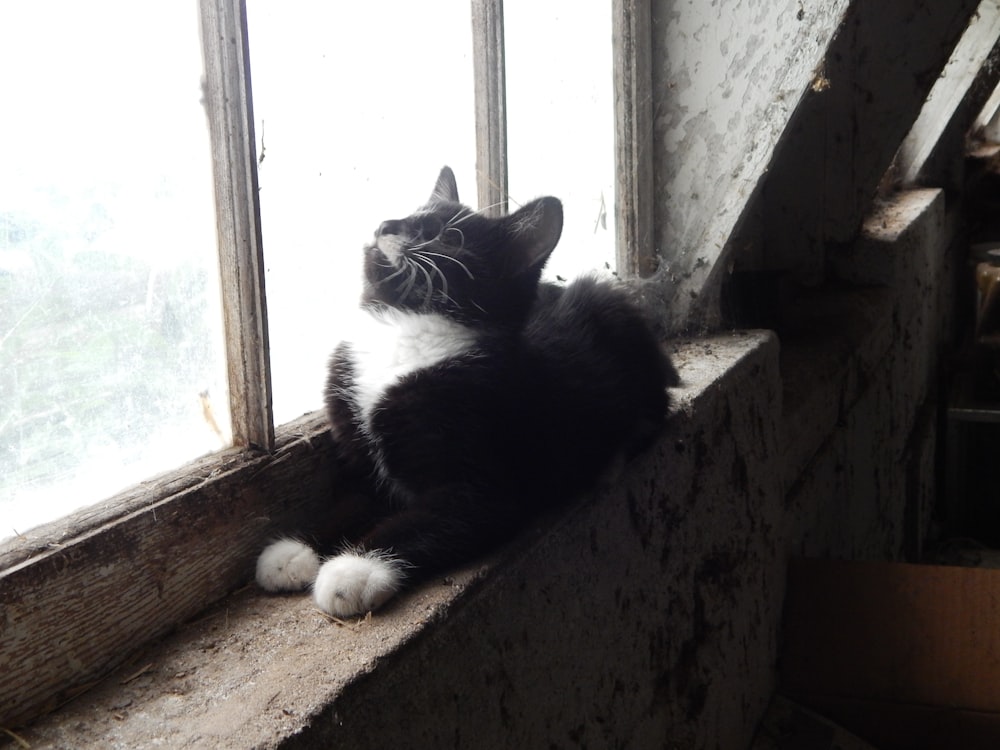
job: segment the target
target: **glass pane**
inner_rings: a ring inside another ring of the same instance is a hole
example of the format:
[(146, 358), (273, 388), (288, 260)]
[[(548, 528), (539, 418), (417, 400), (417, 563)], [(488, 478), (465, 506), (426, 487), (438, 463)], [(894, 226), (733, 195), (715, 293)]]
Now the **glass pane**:
[(408, 215), (429, 196), (442, 165), (454, 168), (464, 202), (475, 205), (475, 138), (470, 6), (468, 0), (425, 3), (400, 0), (372, 3), (334, 3), (325, 0), (279, 3), (251, 0), (247, 2), (267, 293), (275, 422), (280, 423), (321, 407), (327, 360), (359, 298), (362, 248), (382, 220)]
[(511, 210), (539, 195), (554, 195), (563, 201), (565, 222), (562, 238), (546, 268), (546, 276), (571, 278), (588, 269), (615, 269), (614, 185), (615, 181), (611, 3), (570, 0), (504, 0), (504, 14), (508, 128), (509, 189)]
[(38, 0), (5, 4), (0, 29), (0, 98), (5, 104), (0, 123), (0, 343), (0, 537), (28, 529), (228, 443), (228, 413), (219, 294), (211, 162), (205, 112), (200, 101), (203, 72), (196, 3), (136, 3), (129, 0), (86, 2)]

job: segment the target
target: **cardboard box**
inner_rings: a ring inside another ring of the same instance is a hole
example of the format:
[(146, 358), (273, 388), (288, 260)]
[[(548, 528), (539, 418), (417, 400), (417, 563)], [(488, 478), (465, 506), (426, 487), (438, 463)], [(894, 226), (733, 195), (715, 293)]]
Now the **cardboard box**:
[(874, 562), (797, 560), (790, 564), (780, 668), (782, 693), (824, 715), (882, 750), (1000, 749), (1000, 570)]

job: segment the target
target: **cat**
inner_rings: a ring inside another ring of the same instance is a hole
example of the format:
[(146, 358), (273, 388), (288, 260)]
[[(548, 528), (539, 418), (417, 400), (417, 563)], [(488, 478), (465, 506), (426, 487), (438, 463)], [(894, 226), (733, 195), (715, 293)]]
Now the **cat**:
[(409, 217), (382, 222), (364, 253), (363, 327), (338, 345), (331, 357), (325, 395), (327, 413), (347, 491), (310, 532), (323, 544), (351, 542), (325, 561), (307, 543), (287, 537), (267, 546), (258, 559), (256, 580), (267, 591), (312, 590), (316, 602), (327, 614), (342, 617), (369, 612), (384, 604), (402, 588), (469, 561), (514, 536), (534, 514), (592, 490), (608, 468), (648, 446), (664, 426), (670, 402), (667, 388), (680, 383), (675, 369), (623, 284), (583, 277), (564, 286), (540, 281), (541, 272), (562, 233), (562, 204), (555, 197), (542, 197), (503, 217), (490, 217), (461, 205), (452, 169), (443, 167), (427, 204)]

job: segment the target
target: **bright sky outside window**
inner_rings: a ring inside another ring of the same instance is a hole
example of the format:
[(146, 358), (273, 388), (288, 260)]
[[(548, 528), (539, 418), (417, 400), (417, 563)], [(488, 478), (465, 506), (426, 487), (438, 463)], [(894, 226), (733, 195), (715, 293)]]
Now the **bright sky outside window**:
[(476, 204), (475, 135), (469, 0), (423, 3), (404, 0), (376, 3), (298, 2), (290, 5), (251, 0), (248, 4), (249, 45), (257, 143), (275, 422), (279, 424), (321, 406), (327, 360), (357, 308), (361, 290), (361, 251), (382, 220), (407, 216), (428, 197), (443, 164), (453, 167), (463, 201)]
[(508, 0), (504, 4), (508, 132), (510, 210), (542, 194), (553, 194), (564, 203), (565, 221), (562, 237), (546, 268), (546, 276), (572, 279), (587, 269), (613, 270), (615, 266), (615, 169), (611, 10), (610, 3), (583, 3), (573, 0)]
[(0, 69), (17, 74), (0, 76), (0, 96), (5, 103), (0, 139), (5, 145), (0, 161), (0, 538), (52, 519), (228, 443), (228, 406), (222, 341), (211, 156), (201, 86), (203, 73), (196, 4), (116, 1), (86, 3), (41, 1), (5, 5), (0, 31)]
[[(470, 2), (462, 0), (424, 4), (400, 0), (380, 4), (309, 2), (285, 5), (249, 0), (248, 15), (270, 337), (274, 415), (279, 424), (321, 406), (327, 359), (356, 309), (360, 292), (361, 248), (382, 220), (408, 215), (428, 195), (441, 165), (454, 168), (463, 202), (476, 206), (474, 99)], [(563, 199), (567, 220), (562, 239), (546, 275), (569, 278), (588, 268), (603, 269), (614, 262), (614, 161), (610, 7), (589, 8), (564, 0), (506, 2), (511, 209), (543, 193)]]
[[(203, 74), (196, 7), (105, 1), (85, 6), (52, 0), (7, 8), (0, 32), (0, 65), (23, 74), (0, 80), (0, 93), (11, 105), (0, 125), (6, 148), (0, 167), (0, 537), (48, 521), (229, 442), (210, 155), (201, 88)], [(248, 7), (276, 423), (320, 407), (327, 358), (358, 302), (361, 248), (382, 219), (409, 214), (427, 193), (443, 163), (455, 168), (463, 201), (476, 204), (474, 97), (469, 0), (450, 0), (427, 7), (409, 2), (336, 6), (321, 1), (278, 6), (251, 0)], [(506, 3), (511, 207), (544, 193), (559, 195), (566, 207), (567, 227), (547, 275), (567, 278), (586, 268), (603, 268), (613, 257), (613, 152), (609, 12), (552, 0)]]

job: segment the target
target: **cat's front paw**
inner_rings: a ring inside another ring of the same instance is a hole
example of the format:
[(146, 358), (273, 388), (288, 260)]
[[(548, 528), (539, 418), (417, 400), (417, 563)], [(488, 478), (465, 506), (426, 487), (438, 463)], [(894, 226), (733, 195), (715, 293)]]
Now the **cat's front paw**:
[(401, 587), (404, 579), (403, 564), (385, 553), (374, 551), (365, 552), (347, 551), (327, 560), (321, 567), (314, 583), (314, 600), (321, 609), (331, 615), (341, 617), (367, 613), (378, 608), (394, 595)]
[(256, 568), (256, 582), (264, 589), (271, 592), (286, 591), (298, 591), (308, 588), (314, 581), (320, 568), (320, 558), (312, 548), (302, 542), (292, 539), (283, 539), (267, 546), (258, 558)]

